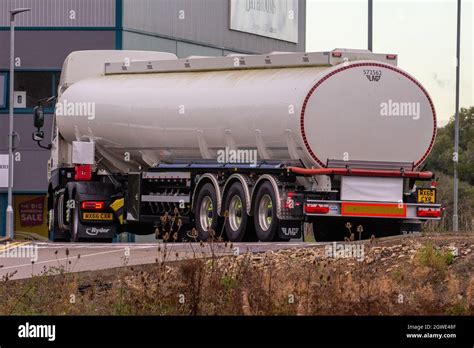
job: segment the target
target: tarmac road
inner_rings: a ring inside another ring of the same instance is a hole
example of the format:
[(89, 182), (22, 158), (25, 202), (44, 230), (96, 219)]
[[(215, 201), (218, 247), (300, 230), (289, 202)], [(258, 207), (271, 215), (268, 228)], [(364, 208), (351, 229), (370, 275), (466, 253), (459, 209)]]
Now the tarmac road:
[(170, 261), (198, 257), (208, 257), (214, 254), (218, 256), (247, 253), (248, 252), (255, 253), (274, 250), (325, 244), (323, 243), (277, 243), (216, 243), (212, 244), (186, 243), (116, 243), (108, 244), (86, 243), (64, 243), (21, 241), (0, 243), (0, 280), (7, 275), (11, 279), (22, 279), (31, 277), (35, 275), (56, 273), (61, 269), (70, 272), (80, 272), (114, 268), (129, 265), (137, 265), (154, 263), (164, 259)]

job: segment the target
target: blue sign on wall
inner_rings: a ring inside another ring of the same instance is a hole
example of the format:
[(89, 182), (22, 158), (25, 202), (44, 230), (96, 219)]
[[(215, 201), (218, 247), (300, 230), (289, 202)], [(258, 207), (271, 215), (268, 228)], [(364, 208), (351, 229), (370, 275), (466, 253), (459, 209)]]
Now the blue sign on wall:
[(2, 237), (6, 235), (6, 218), (7, 198), (7, 194), (5, 193), (0, 193), (0, 237)]
[(7, 96), (7, 73), (0, 73), (0, 109), (5, 108), (6, 108), (7, 104), (7, 100), (6, 102)]

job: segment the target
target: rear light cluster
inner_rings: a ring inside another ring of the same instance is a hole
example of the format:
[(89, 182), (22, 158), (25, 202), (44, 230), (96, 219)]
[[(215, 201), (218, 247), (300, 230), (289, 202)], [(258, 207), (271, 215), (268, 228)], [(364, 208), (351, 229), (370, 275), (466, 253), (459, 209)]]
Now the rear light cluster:
[(307, 203), (305, 206), (305, 211), (306, 213), (321, 214), (327, 214), (329, 211), (329, 206), (326, 204), (315, 204)]
[(82, 210), (103, 210), (105, 206), (105, 203), (101, 201), (85, 201), (81, 203), (81, 206)]
[(395, 60), (397, 57), (397, 55), (393, 54), (387, 54), (386, 57), (387, 60)]
[(435, 208), (419, 207), (417, 211), (417, 216), (420, 217), (431, 217), (436, 218), (441, 216), (441, 209), (439, 208)]

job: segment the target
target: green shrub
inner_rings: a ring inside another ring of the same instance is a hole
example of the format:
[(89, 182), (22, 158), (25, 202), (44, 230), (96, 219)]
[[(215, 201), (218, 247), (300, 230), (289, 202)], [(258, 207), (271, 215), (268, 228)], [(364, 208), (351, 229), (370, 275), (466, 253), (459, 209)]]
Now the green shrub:
[(448, 265), (454, 264), (454, 255), (451, 251), (443, 252), (435, 248), (430, 244), (424, 246), (419, 250), (417, 255), (420, 265), (428, 267), (434, 270), (438, 274), (436, 275), (444, 276)]

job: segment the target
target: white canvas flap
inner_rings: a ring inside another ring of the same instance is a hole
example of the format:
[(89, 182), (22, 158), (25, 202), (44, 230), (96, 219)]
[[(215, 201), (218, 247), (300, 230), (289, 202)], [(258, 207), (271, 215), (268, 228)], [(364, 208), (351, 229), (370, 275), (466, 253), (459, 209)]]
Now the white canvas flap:
[(72, 141), (73, 145), (72, 162), (74, 164), (94, 164), (95, 156), (95, 146), (94, 142), (88, 142)]
[(344, 176), (341, 182), (341, 200), (348, 201), (366, 201), (399, 202), (403, 199), (403, 178), (391, 178)]

